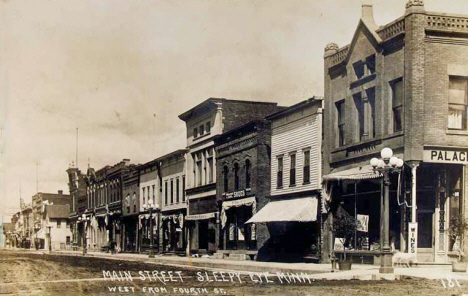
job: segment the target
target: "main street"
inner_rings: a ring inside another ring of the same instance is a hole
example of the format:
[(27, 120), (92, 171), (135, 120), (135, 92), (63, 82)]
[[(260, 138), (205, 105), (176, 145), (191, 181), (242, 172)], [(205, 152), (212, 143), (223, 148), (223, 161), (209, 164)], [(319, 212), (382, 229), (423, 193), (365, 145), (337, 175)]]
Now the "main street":
[(458, 295), (468, 292), (468, 282), (459, 281), (460, 286), (448, 287), (444, 288), (440, 280), (405, 279), (398, 281), (360, 281), (354, 280), (333, 281), (317, 280), (292, 283), (285, 282), (281, 283), (273, 278), (268, 281), (264, 279), (262, 283), (256, 282), (246, 274), (240, 274), (234, 271), (208, 270), (186, 267), (165, 266), (153, 263), (85, 257), (54, 255), (9, 250), (0, 252), (0, 294), (11, 295), (170, 295), (331, 295)]

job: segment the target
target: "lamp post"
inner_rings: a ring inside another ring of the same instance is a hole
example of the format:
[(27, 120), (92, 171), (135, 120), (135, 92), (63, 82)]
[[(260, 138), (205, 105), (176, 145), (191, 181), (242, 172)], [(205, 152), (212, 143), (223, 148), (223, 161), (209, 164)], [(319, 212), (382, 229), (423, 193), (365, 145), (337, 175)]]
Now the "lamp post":
[(49, 252), (53, 251), (52, 250), (51, 243), (51, 230), (52, 226), (48, 224), (47, 225), (46, 227), (49, 229)]
[[(157, 204), (153, 204), (153, 201), (149, 199), (148, 204), (143, 204), (143, 209), (148, 209), (150, 216), (150, 239), (149, 254), (149, 258), (154, 258), (153, 247), (153, 237), (152, 212), (154, 210), (159, 211), (159, 205)], [(158, 220), (158, 231), (159, 229), (159, 218)]]
[(389, 199), (390, 173), (395, 172), (401, 172), (401, 169), (404, 163), (403, 160), (393, 156), (393, 151), (389, 148), (384, 148), (381, 152), (382, 159), (373, 158), (369, 161), (375, 171), (381, 172), (383, 174), (384, 190), (384, 204), (383, 202), (384, 210), (382, 220), (383, 236), (383, 240), (381, 260), (381, 265), (379, 271), (381, 273), (393, 273), (394, 271), (392, 264), (392, 255), (389, 238)]
[(83, 215), (77, 219), (81, 222), (83, 222), (83, 256), (85, 256), (87, 252), (87, 246), (86, 235), (87, 237), (86, 231), (86, 227), (87, 221), (91, 220), (85, 214), (81, 214)]
[(41, 228), (40, 227), (40, 223), (39, 225), (37, 221), (36, 222), (34, 227), (35, 233), (35, 239), (34, 244), (37, 251), (39, 249), (38, 236), (38, 232)]

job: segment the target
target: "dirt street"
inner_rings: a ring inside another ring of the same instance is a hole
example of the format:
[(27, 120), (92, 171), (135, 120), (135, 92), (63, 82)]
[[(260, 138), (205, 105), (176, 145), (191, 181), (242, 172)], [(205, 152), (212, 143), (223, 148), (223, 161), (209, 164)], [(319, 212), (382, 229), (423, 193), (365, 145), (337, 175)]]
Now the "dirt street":
[(460, 282), (458, 286), (444, 288), (441, 281), (407, 279), (392, 282), (378, 281), (311, 281), (301, 278), (249, 276), (227, 271), (186, 268), (130, 261), (115, 260), (84, 257), (73, 257), (42, 254), (32, 254), (24, 252), (0, 251), (0, 295), (319, 295), (323, 296), (335, 295), (461, 295), (468, 292), (468, 282)]

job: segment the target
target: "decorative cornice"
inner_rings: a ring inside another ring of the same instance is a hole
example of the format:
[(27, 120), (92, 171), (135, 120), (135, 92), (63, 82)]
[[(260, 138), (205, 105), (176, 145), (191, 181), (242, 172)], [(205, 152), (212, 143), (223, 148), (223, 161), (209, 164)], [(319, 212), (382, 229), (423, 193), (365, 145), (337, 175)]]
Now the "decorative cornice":
[(406, 5), (406, 9), (408, 9), (414, 6), (424, 7), (424, 1), (422, 0), (409, 0)]

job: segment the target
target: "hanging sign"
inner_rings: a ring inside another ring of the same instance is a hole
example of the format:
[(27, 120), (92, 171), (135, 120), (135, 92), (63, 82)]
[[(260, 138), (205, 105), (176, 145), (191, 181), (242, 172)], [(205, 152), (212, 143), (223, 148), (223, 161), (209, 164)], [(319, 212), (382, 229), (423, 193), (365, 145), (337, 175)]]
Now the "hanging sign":
[(368, 232), (368, 227), (369, 217), (368, 215), (364, 215), (358, 214), (357, 217), (357, 231), (366, 232)]
[(186, 220), (201, 220), (215, 218), (215, 212), (211, 213), (202, 214), (194, 215), (187, 215), (185, 219)]

